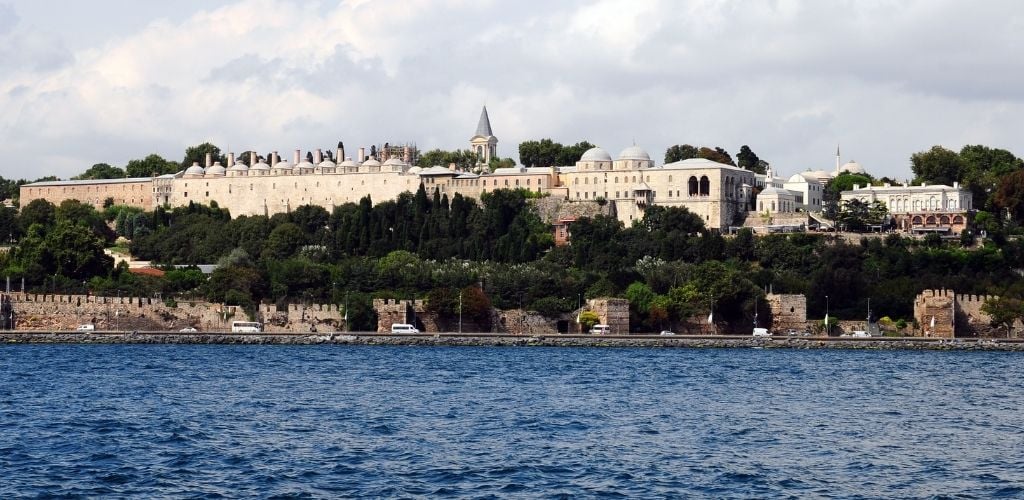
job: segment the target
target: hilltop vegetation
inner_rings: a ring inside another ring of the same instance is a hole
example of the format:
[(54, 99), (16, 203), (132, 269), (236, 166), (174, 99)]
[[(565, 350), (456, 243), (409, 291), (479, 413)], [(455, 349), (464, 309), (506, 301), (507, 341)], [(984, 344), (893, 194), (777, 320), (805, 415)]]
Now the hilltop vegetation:
[[(488, 307), (525, 308), (551, 315), (573, 311), (584, 298), (620, 296), (631, 300), (633, 329), (645, 331), (684, 327), (687, 320), (713, 313), (727, 331), (749, 331), (756, 310), (766, 320), (765, 291), (806, 294), (809, 318), (824, 317), (827, 297), (831, 317), (866, 319), (868, 299), (875, 317), (911, 320), (915, 294), (930, 288), (951, 288), (960, 293), (1001, 295), (1009, 305), (1024, 300), (1024, 243), (1015, 238), (1024, 207), (1024, 171), (1019, 159), (1005, 151), (970, 145), (958, 153), (936, 148), (912, 156), (917, 181), (936, 183), (952, 179), (989, 196), (977, 199), (976, 227), (988, 235), (979, 246), (973, 231), (945, 240), (933, 234), (920, 241), (893, 234), (851, 245), (829, 234), (797, 234), (756, 237), (747, 229), (727, 238), (706, 228), (700, 218), (682, 208), (650, 207), (644, 218), (628, 228), (613, 217), (582, 218), (570, 226), (572, 246), (554, 247), (551, 229), (540, 220), (530, 201), (532, 192), (498, 190), (478, 200), (427, 194), (424, 189), (376, 204), (369, 198), (329, 210), (305, 205), (285, 214), (234, 217), (214, 203), (149, 211), (109, 204), (102, 212), (71, 199), (56, 206), (38, 199), (20, 210), (0, 207), (0, 236), (17, 244), (0, 257), (0, 268), (16, 287), (23, 278), (29, 290), (208, 298), (251, 308), (260, 301), (348, 304), (353, 328), (374, 328), (371, 298), (425, 298), (433, 311), (453, 315), (461, 292), (464, 313), (484, 321)], [(136, 259), (150, 260), (166, 270), (164, 277), (134, 275), (102, 251), (116, 244), (130, 249)], [(845, 173), (825, 187), (833, 198), (848, 184), (890, 182)], [(216, 146), (205, 144), (188, 149), (186, 161), (220, 153)], [(143, 168), (156, 171), (177, 164), (152, 155)], [(766, 165), (745, 147), (739, 156), (741, 165)], [(670, 148), (673, 155), (700, 155), (701, 149), (686, 145)], [(1024, 315), (1018, 306), (998, 314), (1001, 324)], [(207, 278), (193, 264), (219, 264)], [(851, 208), (837, 206), (835, 215), (850, 218)], [(0, 184), (15, 193), (18, 182)], [(110, 169), (90, 169), (96, 176)], [(718, 151), (703, 147), (706, 156)]]

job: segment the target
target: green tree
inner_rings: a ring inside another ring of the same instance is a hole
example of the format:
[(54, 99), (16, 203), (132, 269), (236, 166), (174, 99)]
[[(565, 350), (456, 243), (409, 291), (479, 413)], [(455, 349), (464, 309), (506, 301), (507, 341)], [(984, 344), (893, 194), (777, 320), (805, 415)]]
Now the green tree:
[(539, 141), (525, 141), (519, 145), (519, 163), (528, 167), (549, 167), (556, 164), (562, 152), (563, 146), (559, 143), (555, 143), (550, 139), (546, 138)]
[(146, 177), (177, 173), (181, 169), (181, 165), (175, 162), (167, 160), (156, 154), (151, 154), (142, 159), (137, 159), (129, 161), (125, 168), (125, 172), (128, 177)]
[(588, 310), (581, 312), (579, 316), (579, 324), (582, 331), (585, 332), (589, 331), (593, 326), (599, 323), (600, 319), (596, 312)]
[(270, 233), (268, 237), (262, 253), (263, 258), (272, 260), (279, 259), (284, 259), (293, 256), (306, 241), (306, 237), (303, 231), (297, 224), (291, 223), (283, 223), (274, 228)]
[(767, 163), (762, 161), (747, 145), (743, 145), (737, 155), (737, 166), (760, 174), (765, 174), (766, 172)]
[(670, 163), (698, 157), (698, 149), (692, 145), (686, 144), (681, 145), (674, 145), (667, 148), (664, 158), (665, 163)]
[(95, 164), (83, 173), (72, 178), (72, 180), (107, 179), (125, 178), (125, 174), (124, 170), (105, 163)]
[(927, 151), (914, 153), (911, 157), (911, 169), (916, 176), (915, 183), (921, 183), (951, 185), (961, 179), (965, 164), (958, 153), (936, 145)]
[(56, 222), (56, 208), (53, 203), (43, 199), (35, 199), (22, 208), (19, 220), (22, 232), (26, 233), (29, 227), (36, 223), (48, 228)]
[(736, 166), (730, 154), (724, 149), (720, 147), (716, 147), (713, 149), (706, 147), (702, 147), (698, 150), (697, 157), (724, 164)]
[(959, 155), (963, 162), (961, 181), (963, 185), (971, 190), (974, 207), (987, 209), (989, 205), (989, 196), (998, 186), (1003, 178), (1024, 168), (1024, 161), (1007, 150), (992, 148), (981, 145), (966, 145), (961, 150)]
[(212, 162), (219, 162), (223, 165), (226, 163), (219, 147), (208, 142), (187, 148), (183, 159), (179, 166), (186, 169), (194, 164), (205, 166), (205, 155), (209, 152), (212, 156)]
[(1018, 170), (1002, 177), (995, 192), (992, 197), (992, 205), (1001, 213), (1008, 212), (1015, 221), (1020, 221), (1024, 220), (1024, 170)]
[(1014, 322), (1024, 319), (1024, 302), (1019, 299), (1007, 297), (999, 297), (986, 301), (982, 306), (982, 312), (988, 314), (991, 319), (992, 326), (1002, 327), (1006, 329), (1007, 337), (1010, 337), (1011, 332)]

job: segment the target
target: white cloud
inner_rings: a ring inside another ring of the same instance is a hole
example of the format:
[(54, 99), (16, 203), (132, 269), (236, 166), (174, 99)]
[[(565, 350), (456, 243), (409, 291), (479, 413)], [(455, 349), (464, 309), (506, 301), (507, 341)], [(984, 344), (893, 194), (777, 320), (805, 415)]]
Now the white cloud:
[[(157, 16), (111, 35), (49, 32), (16, 10), (0, 5), (0, 149), (3, 177), (71, 176), (100, 161), (120, 165), (153, 152), (178, 160), (187, 146), (208, 140), (230, 150), (286, 151), (331, 146), (342, 138), (350, 149), (383, 141), (415, 141), (423, 148), (465, 148), (482, 104), (487, 103), (502, 155), (516, 157), (519, 141), (549, 137), (567, 144), (588, 138), (615, 153), (635, 141), (657, 158), (674, 143), (722, 146), (734, 153), (745, 143), (783, 173), (831, 167), (836, 141), (843, 143), (844, 158), (855, 158), (876, 174), (907, 178), (909, 154), (938, 143), (953, 147), (980, 142), (1024, 154), (1017, 132), (1024, 121), (1024, 64), (1018, 56), (1024, 44), (1024, 8), (1013, 1), (966, 4), (949, 0), (816, 2), (792, 0), (749, 2), (718, 0), (679, 2), (604, 0), (570, 2), (362, 1), (336, 4), (266, 0), (243, 0), (173, 18)], [(81, 19), (82, 26), (98, 30), (118, 19)]]

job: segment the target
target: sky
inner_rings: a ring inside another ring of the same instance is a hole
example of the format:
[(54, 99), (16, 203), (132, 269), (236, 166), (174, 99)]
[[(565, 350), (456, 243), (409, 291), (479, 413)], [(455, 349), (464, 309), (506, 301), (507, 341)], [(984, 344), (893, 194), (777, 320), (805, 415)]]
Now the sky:
[(211, 141), (225, 151), (279, 151), (287, 159), (295, 149), (331, 148), (343, 140), (349, 153), (370, 144), (415, 142), (421, 150), (467, 148), (483, 105), (487, 105), (500, 156), (518, 160), (518, 143), (547, 137), (567, 145), (586, 139), (614, 155), (635, 142), (661, 165), (666, 147), (676, 144), (723, 147), (734, 155), (745, 144), (783, 176), (811, 169), (834, 170), (837, 144), (844, 163), (854, 159), (876, 177), (911, 179), (909, 155), (938, 144), (956, 150), (966, 144), (982, 144), (1024, 155), (1024, 4), (1015, 0), (686, 1), (600, 0), (585, 1), (409, 0), (303, 1), (285, 0), (63, 0), (0, 1), (0, 176), (9, 179), (74, 176), (98, 162), (119, 166), (154, 153), (179, 162), (189, 146)]

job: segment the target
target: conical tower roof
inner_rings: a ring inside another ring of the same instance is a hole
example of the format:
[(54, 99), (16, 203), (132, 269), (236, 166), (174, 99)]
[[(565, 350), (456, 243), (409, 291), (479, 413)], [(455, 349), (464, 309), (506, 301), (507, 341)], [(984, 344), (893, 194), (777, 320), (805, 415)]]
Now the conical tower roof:
[(494, 136), (493, 135), (487, 111), (486, 106), (483, 106), (482, 110), (476, 131), (475, 135), (486, 137)]

